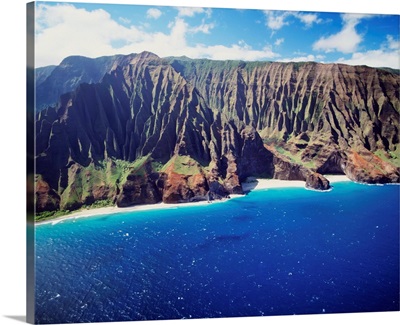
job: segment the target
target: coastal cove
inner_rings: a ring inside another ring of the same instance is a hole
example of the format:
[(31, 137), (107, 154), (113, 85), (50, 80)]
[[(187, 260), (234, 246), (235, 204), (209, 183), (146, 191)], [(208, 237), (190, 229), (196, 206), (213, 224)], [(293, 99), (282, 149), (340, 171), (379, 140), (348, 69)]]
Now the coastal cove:
[(306, 314), (384, 311), (399, 311), (399, 185), (365, 185), (347, 181), (343, 177), (332, 182), (333, 190), (326, 192), (306, 190), (302, 181), (274, 187), (267, 181), (258, 180), (257, 186), (269, 185), (268, 189), (256, 187), (246, 195), (234, 197), (219, 204), (196, 203), (158, 209), (152, 208), (115, 213), (102, 211), (96, 215), (87, 210), (88, 219), (81, 216), (43, 224), (36, 228), (36, 250), (37, 308), (36, 317), (38, 323), (115, 321)]
[[(56, 224), (65, 220), (90, 217), (108, 214), (112, 214), (128, 212), (143, 211), (157, 209), (175, 209), (180, 207), (206, 205), (211, 203), (203, 200), (199, 202), (167, 204), (163, 203), (140, 205), (124, 208), (120, 208), (116, 206), (80, 210), (66, 215), (42, 221), (35, 222), (35, 226), (39, 226), (45, 224)], [(292, 181), (272, 179), (259, 179), (253, 178), (242, 184), (244, 193), (248, 193), (255, 190), (264, 190), (278, 188), (301, 188), (305, 189), (305, 181)], [(350, 182), (350, 179), (344, 175), (325, 175), (332, 185), (338, 182)], [(218, 200), (212, 201), (212, 204), (223, 203), (229, 199), (224, 199), (222, 200)], [(229, 196), (231, 199), (244, 196), (242, 195), (237, 195), (233, 194)]]

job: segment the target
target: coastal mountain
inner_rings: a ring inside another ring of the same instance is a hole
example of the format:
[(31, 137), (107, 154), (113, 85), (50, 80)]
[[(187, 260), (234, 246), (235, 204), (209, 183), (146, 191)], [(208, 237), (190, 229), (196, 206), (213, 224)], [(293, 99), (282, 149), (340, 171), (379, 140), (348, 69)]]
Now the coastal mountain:
[(36, 183), (36, 207), (38, 212), (76, 209), (82, 206), (100, 202), (122, 206), (161, 202), (167, 203), (219, 199), (233, 193), (243, 193), (241, 184), (249, 176), (305, 181), (308, 187), (325, 191), (331, 186), (322, 174), (345, 174), (354, 181), (370, 183), (400, 182), (399, 113), (399, 76), (397, 72), (363, 66), (352, 66), (336, 64), (193, 60), (185, 57), (175, 58), (161, 58), (149, 52), (144, 53), (91, 59), (79, 57), (66, 58), (59, 66), (43, 69), (37, 82), (36, 151), (37, 178)]
[(125, 56), (121, 55), (114, 55), (116, 56), (101, 57), (93, 59), (81, 56), (71, 56), (66, 58), (57, 66), (52, 66), (37, 68), (35, 72), (36, 90), (36, 109), (39, 111), (49, 106), (56, 105), (61, 95), (65, 93), (73, 91), (82, 83), (97, 83), (101, 81), (104, 75), (112, 70), (118, 65), (124, 65)]

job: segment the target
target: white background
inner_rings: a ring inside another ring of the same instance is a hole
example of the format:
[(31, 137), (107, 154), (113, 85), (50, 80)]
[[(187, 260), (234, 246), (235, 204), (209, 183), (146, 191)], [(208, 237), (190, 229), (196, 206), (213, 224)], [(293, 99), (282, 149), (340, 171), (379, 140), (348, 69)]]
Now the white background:
[[(1, 35), (0, 42), (1, 46), (0, 75), (0, 142), (0, 199), (2, 211), (0, 229), (1, 250), (0, 281), (0, 323), (5, 325), (12, 324), (19, 324), (24, 321), (25, 313), (25, 239), (25, 96), (25, 69), (26, 65), (25, 27), (26, 1), (14, 0), (2, 1), (3, 6), (0, 12)], [(137, 1), (133, 0), (105, 1), (89, 1), (85, 2), (99, 2), (154, 5), (168, 5), (267, 9), (367, 13), (400, 14), (400, 7), (392, 0), (336, 0), (332, 1), (314, 0), (289, 0), (271, 1), (249, 0), (244, 1), (232, 0), (163, 0)], [(329, 324), (366, 323), (395, 324), (400, 323), (400, 312), (391, 312), (389, 313), (375, 313), (297, 316), (243, 318), (178, 321), (167, 321), (124, 323), (111, 323), (116, 324), (163, 324), (167, 325), (186, 324), (200, 325), (241, 324), (245, 323), (252, 324)]]

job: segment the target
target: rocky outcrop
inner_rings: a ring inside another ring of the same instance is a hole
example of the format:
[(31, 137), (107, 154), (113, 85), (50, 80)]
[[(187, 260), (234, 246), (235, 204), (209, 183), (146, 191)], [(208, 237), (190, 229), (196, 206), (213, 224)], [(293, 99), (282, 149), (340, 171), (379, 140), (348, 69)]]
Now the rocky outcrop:
[(240, 174), (241, 180), (250, 176), (257, 176), (267, 178), (273, 178), (273, 154), (265, 147), (263, 142), (257, 130), (253, 127), (247, 126), (241, 132), (241, 136), (242, 142), (240, 167), (241, 169)]
[(374, 184), (396, 183), (400, 183), (400, 174), (398, 168), (396, 168), (391, 164), (374, 155), (371, 155), (371, 153), (365, 150), (358, 152), (354, 151), (350, 151), (348, 155), (345, 168), (347, 176), (351, 179), (358, 182)]
[(278, 157), (274, 157), (274, 171), (273, 178), (281, 180), (297, 180), (306, 181), (307, 175), (311, 173), (308, 169), (298, 164), (289, 162)]
[(60, 196), (52, 189), (50, 187), (48, 183), (40, 179), (35, 182), (36, 188), (35, 194), (36, 208), (36, 212), (50, 211), (54, 211), (60, 209)]
[(189, 175), (183, 175), (172, 172), (168, 174), (163, 192), (162, 201), (166, 203), (177, 203), (187, 202), (202, 201), (207, 200), (208, 188), (208, 184), (206, 179), (203, 174)]
[(128, 175), (127, 179), (122, 187), (122, 190), (116, 202), (118, 207), (125, 207), (133, 205), (148, 204), (152, 204), (157, 203), (161, 201), (161, 195), (160, 190), (155, 183), (159, 175), (155, 177), (152, 175)]
[[(98, 200), (113, 200), (120, 206), (159, 202), (186, 202), (194, 200), (221, 198), (233, 193), (243, 193), (241, 183), (249, 176), (305, 181), (310, 188), (325, 189), (330, 186), (320, 174), (345, 174), (356, 181), (374, 183), (399, 182), (399, 75), (385, 70), (336, 64), (192, 60), (185, 58), (162, 59), (148, 52), (138, 54), (92, 59), (76, 57), (67, 58), (60, 66), (41, 71), (37, 97), (46, 96), (44, 90), (59, 97), (58, 103), (39, 111), (36, 117), (36, 160), (37, 172), (48, 185), (50, 190), (58, 195), (60, 208), (73, 209)], [(52, 208), (49, 202), (43, 209)]]
[(318, 173), (313, 173), (309, 175), (308, 175), (306, 179), (306, 185), (305, 183), (306, 188), (318, 190), (323, 191), (328, 190), (331, 188), (330, 183), (325, 177)]

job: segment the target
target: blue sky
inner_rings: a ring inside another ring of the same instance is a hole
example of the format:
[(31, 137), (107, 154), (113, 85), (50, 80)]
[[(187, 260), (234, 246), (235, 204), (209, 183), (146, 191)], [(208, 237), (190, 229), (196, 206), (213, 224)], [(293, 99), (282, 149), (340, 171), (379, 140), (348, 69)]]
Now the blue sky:
[(272, 11), (248, 9), (222, 9), (214, 8), (101, 4), (38, 2), (36, 13), (36, 66), (59, 64), (62, 59), (70, 55), (82, 55), (90, 57), (118, 54), (137, 53), (146, 50), (151, 51), (162, 57), (185, 55), (192, 58), (229, 59), (283, 61), (314, 61), (327, 63), (338, 62), (355, 65), (384, 66), (400, 69), (399, 38), (399, 15), (339, 13), (294, 11)]

